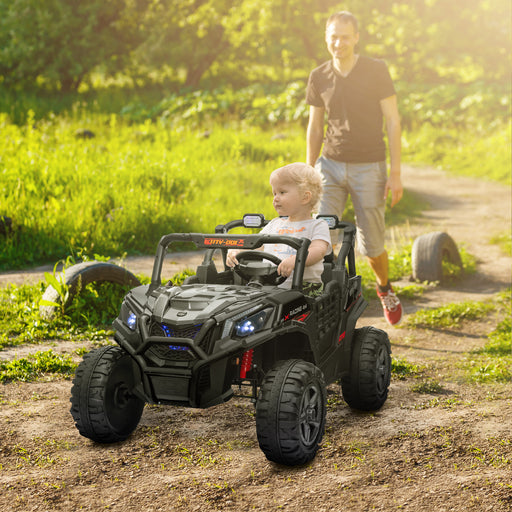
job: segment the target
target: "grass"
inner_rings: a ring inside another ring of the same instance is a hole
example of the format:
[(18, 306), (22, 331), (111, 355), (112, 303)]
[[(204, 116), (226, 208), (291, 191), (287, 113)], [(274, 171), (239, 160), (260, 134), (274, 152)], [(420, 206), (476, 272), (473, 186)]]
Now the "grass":
[(405, 320), (405, 325), (409, 327), (417, 327), (433, 329), (436, 328), (449, 328), (458, 326), (462, 321), (469, 320), (477, 320), (485, 317), (487, 314), (495, 309), (495, 305), (489, 303), (469, 301), (462, 301), (464, 302), (446, 304), (437, 308), (420, 310), (413, 314), (407, 316)]
[(51, 350), (39, 351), (29, 356), (8, 361), (0, 361), (0, 382), (19, 381), (26, 382), (42, 378), (48, 374), (59, 377), (69, 377), (74, 374), (77, 365), (73, 361), (70, 355), (57, 354)]
[(404, 380), (408, 377), (415, 377), (419, 375), (425, 369), (421, 366), (410, 362), (403, 358), (398, 358), (392, 357), (391, 364), (391, 371), (392, 377), (398, 380)]
[[(512, 349), (511, 290), (509, 289), (499, 294), (493, 301), (487, 303), (476, 301), (469, 301), (447, 304), (437, 308), (419, 311), (406, 317), (405, 325), (409, 327), (429, 329), (442, 328), (457, 328), (463, 321), (484, 320), (492, 311), (502, 318), (488, 335), (485, 345), (466, 354), (458, 366), (462, 369), (469, 381), (476, 383), (508, 383), (512, 381)], [(407, 363), (399, 360), (395, 364), (394, 373), (395, 377), (400, 378), (416, 370), (413, 366), (411, 370)], [(428, 387), (432, 382), (426, 381), (412, 391), (423, 392), (422, 388)]]
[[(0, 269), (21, 268), (41, 263), (54, 262), (79, 252), (91, 256), (96, 253), (112, 256), (141, 253), (152, 254), (161, 235), (173, 231), (212, 231), (217, 224), (239, 217), (248, 211), (262, 212), (268, 217), (274, 216), (268, 182), (269, 173), (278, 166), (305, 158), (305, 133), (303, 125), (292, 120), (281, 124), (265, 122), (265, 115), (243, 121), (232, 113), (226, 117), (214, 117), (218, 103), (210, 94), (211, 114), (205, 117), (200, 97), (188, 98), (192, 103), (174, 116), (165, 115), (169, 108), (154, 116), (127, 116), (129, 110), (118, 108), (118, 113), (93, 105), (73, 104), (59, 114), (25, 111), (20, 124), (14, 124), (7, 115), (0, 113), (0, 216), (12, 218), (13, 230), (0, 244)], [(404, 160), (436, 162), (435, 156), (426, 150), (431, 146), (421, 139), (437, 140), (435, 131), (420, 131), (413, 135), (404, 133)], [(429, 206), (406, 188), (402, 202), (387, 211), (388, 226), (403, 224)], [(494, 144), (492, 168), (506, 175), (510, 168), (507, 153), (493, 131), (486, 144)], [(456, 139), (458, 151), (465, 150), (469, 157), (463, 171), (470, 175), (488, 177), (482, 169), (482, 160), (489, 161), (483, 151), (479, 158)], [(75, 136), (81, 129), (89, 129), (95, 136), (86, 140)], [(344, 217), (353, 221), (353, 209), (349, 203)], [(269, 101), (266, 108), (276, 108), (276, 101)]]
[(512, 237), (510, 231), (501, 233), (495, 235), (490, 238), (490, 243), (498, 245), (500, 247), (504, 254), (512, 255)]
[(511, 157), (509, 149), (511, 145), (511, 123), (496, 124), (464, 131), (454, 127), (445, 127), (433, 126), (428, 123), (423, 123), (415, 132), (407, 132), (403, 134), (403, 156), (405, 161), (413, 163), (434, 165), (455, 174), (476, 177), (511, 185)]
[(423, 394), (438, 394), (443, 392), (443, 388), (441, 384), (436, 380), (431, 379), (427, 379), (415, 384), (411, 388), (411, 390), (416, 393)]
[(473, 351), (466, 360), (465, 367), (470, 381), (477, 383), (501, 382), (508, 383), (512, 381), (512, 324), (511, 317), (508, 316), (500, 322), (492, 332), (488, 334), (488, 340), (484, 347)]
[[(13, 218), (13, 232), (0, 246), (0, 267), (10, 268), (61, 259), (74, 252), (120, 255), (124, 253), (153, 253), (160, 236), (175, 231), (213, 231), (217, 224), (240, 216), (247, 211), (258, 211), (272, 217), (271, 196), (267, 177), (274, 168), (303, 157), (303, 133), (289, 128), (285, 139), (272, 140), (272, 134), (261, 129), (229, 130), (218, 127), (207, 137), (203, 136), (204, 130), (172, 129), (161, 123), (125, 124), (116, 116), (96, 115), (72, 119), (55, 118), (35, 123), (29, 119), (26, 126), (12, 125), (0, 113), (0, 126), (3, 136), (0, 140), (1, 168), (1, 214)], [(86, 126), (97, 135), (92, 139), (76, 140), (74, 131)]]
[[(55, 315), (51, 320), (46, 320), (39, 315), (39, 303), (45, 288), (45, 283), (41, 282), (37, 284), (17, 286), (13, 285), (0, 289), (0, 307), (3, 313), (0, 317), (0, 348), (28, 343), (39, 343), (53, 339), (78, 341), (85, 340), (105, 341), (110, 333), (109, 325), (118, 314), (123, 294), (118, 287), (109, 284), (89, 285), (70, 307), (70, 316), (64, 315)], [(100, 300), (99, 290), (103, 290)], [(117, 296), (117, 303), (113, 298)]]

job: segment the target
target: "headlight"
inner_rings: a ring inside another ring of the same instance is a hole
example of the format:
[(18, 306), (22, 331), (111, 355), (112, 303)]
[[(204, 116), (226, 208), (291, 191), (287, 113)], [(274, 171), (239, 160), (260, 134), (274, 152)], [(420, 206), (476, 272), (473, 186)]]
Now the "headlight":
[(133, 331), (136, 329), (137, 323), (137, 318), (135, 314), (131, 311), (130, 310), (126, 321), (127, 326)]
[(235, 325), (235, 335), (242, 337), (248, 336), (264, 328), (266, 317), (267, 319), (268, 310), (262, 310), (257, 313), (239, 321)]

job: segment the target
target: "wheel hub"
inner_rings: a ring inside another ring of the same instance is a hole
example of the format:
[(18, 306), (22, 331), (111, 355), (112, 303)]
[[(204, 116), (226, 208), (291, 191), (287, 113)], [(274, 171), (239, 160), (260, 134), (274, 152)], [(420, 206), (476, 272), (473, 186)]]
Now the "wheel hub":
[(314, 386), (309, 386), (303, 395), (300, 418), (300, 429), (302, 442), (306, 445), (310, 445), (315, 443), (319, 432), (321, 423), (319, 419), (320, 409), (319, 405), (320, 395)]

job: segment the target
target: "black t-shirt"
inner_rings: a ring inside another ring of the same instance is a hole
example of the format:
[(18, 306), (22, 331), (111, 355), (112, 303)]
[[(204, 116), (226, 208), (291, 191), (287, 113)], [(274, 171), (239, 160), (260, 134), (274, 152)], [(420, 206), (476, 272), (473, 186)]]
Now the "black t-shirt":
[(384, 161), (386, 157), (386, 149), (383, 137), (383, 119), (380, 101), (396, 94), (388, 69), (384, 61), (363, 56), (360, 56), (352, 70), (346, 78), (335, 72), (332, 59), (312, 71), (309, 78), (306, 94), (306, 102), (310, 105), (325, 108), (328, 116), (323, 152), (324, 157), (343, 162), (371, 162)]

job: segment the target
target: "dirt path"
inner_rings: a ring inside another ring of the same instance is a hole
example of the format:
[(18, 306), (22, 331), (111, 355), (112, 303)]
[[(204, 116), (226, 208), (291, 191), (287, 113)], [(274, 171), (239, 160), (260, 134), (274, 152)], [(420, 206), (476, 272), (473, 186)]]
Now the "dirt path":
[[(207, 410), (147, 406), (135, 434), (122, 444), (99, 446), (78, 435), (69, 412), (70, 381), (16, 383), (0, 386), (0, 509), (7, 511), (89, 510), (138, 511), (200, 510), (379, 511), (512, 511), (512, 384), (472, 386), (463, 379), (460, 364), (472, 360), (468, 350), (483, 345), (497, 321), (494, 317), (461, 325), (458, 329), (426, 330), (388, 327), (383, 321), (379, 305), (373, 300), (359, 324), (374, 325), (389, 331), (394, 355), (422, 366), (419, 376), (392, 382), (387, 403), (377, 414), (360, 414), (352, 412), (340, 398), (336, 386), (330, 387), (327, 429), (323, 444), (315, 460), (305, 467), (289, 468), (269, 463), (259, 449), (256, 437), (253, 405), (240, 398)], [(493, 235), (511, 231), (511, 196), (509, 187), (451, 176), (433, 169), (404, 168), (405, 187), (425, 197), (432, 207), (409, 226), (389, 230), (390, 241), (403, 235), (414, 237), (426, 232), (444, 230), (479, 259), (477, 274), (450, 288), (431, 288), (419, 299), (404, 302), (405, 312), (465, 300), (490, 300), (495, 293), (510, 286), (512, 258), (488, 241)], [(0, 287), (11, 281), (40, 280), (44, 268), (28, 273), (0, 274)], [(127, 258), (126, 267), (136, 273), (151, 273), (151, 258)], [(414, 385), (436, 382), (439, 388), (430, 394), (414, 392)], [(176, 255), (177, 269), (198, 264), (187, 255)]]

